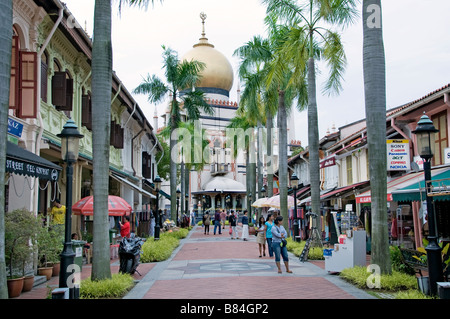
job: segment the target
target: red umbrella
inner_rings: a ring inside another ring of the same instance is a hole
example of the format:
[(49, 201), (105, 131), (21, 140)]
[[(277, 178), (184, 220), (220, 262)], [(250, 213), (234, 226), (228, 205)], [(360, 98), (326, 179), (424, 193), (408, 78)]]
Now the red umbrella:
[[(130, 215), (132, 208), (123, 198), (116, 196), (108, 195), (108, 208), (109, 216), (119, 216)], [(81, 199), (72, 206), (72, 212), (76, 215), (93, 215), (93, 209), (94, 201), (93, 196), (88, 196)]]

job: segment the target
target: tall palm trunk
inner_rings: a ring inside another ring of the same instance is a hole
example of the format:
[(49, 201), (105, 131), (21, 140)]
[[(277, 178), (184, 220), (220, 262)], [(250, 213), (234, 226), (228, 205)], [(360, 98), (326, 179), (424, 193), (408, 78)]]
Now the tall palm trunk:
[(272, 197), (273, 195), (273, 164), (274, 166), (272, 155), (272, 145), (273, 123), (273, 118), (271, 113), (269, 109), (268, 111), (267, 109), (266, 131), (267, 129), (267, 187), (266, 191), (267, 197)]
[(174, 220), (176, 223), (176, 212), (177, 208), (176, 203), (177, 178), (177, 167), (176, 158), (174, 158), (174, 151), (176, 147), (177, 141), (175, 138), (173, 138), (176, 127), (174, 116), (172, 115), (171, 123), (172, 121), (170, 132), (171, 133), (170, 140), (170, 150), (171, 154), (170, 161), (170, 185), (171, 205), (170, 209), (171, 213), (171, 220)]
[(285, 101), (285, 93), (283, 90), (279, 90), (278, 120), (279, 134), (279, 165), (278, 169), (279, 183), (280, 207), (280, 212), (283, 219), (283, 226), (288, 230), (288, 204), (287, 195), (288, 197), (287, 189), (288, 185), (287, 181), (288, 177), (287, 158), (287, 117)]
[(12, 36), (12, 29), (13, 17), (12, 13), (13, 5), (11, 0), (0, 2), (0, 299), (7, 299), (8, 297), (5, 256), (5, 224), (4, 220), (5, 214), (5, 173), (6, 151), (6, 141), (8, 121), (9, 96), (10, 84), (11, 62)]
[[(311, 204), (312, 212), (320, 216), (320, 181), (319, 158), (319, 144), (318, 121), (318, 117), (316, 97), (316, 87), (315, 64), (314, 58), (310, 57), (308, 61), (308, 140), (310, 172), (311, 196)], [(314, 226), (318, 227), (317, 221), (319, 219), (312, 219), (315, 223)]]
[[(261, 191), (263, 184), (263, 171), (262, 173), (263, 165), (263, 158), (264, 154), (262, 146), (262, 134), (263, 132), (261, 123), (258, 119), (257, 130), (257, 182), (257, 188), (258, 198), (261, 198), (262, 194)], [(257, 216), (259, 217), (261, 212), (261, 208), (256, 208), (258, 213)]]
[(111, 0), (95, 0), (94, 25), (94, 36), (92, 56), (92, 102), (95, 107), (93, 107), (93, 152), (94, 204), (93, 239), (93, 251), (92, 280), (99, 280), (111, 278), (110, 261), (109, 232), (108, 199), (109, 187), (109, 159), (111, 102), (112, 70), (111, 16)]
[(388, 274), (392, 272), (390, 260), (387, 213), (387, 187), (386, 164), (386, 81), (385, 58), (381, 19), (381, 0), (363, 0), (363, 60), (366, 115), (371, 189), (372, 233), (372, 244), (371, 259), (373, 264), (379, 265), (382, 273)]

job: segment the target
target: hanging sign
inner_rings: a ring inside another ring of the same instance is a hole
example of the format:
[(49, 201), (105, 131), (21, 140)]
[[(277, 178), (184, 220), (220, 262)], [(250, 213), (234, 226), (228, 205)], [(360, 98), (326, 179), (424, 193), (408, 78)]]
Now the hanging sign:
[(401, 171), (410, 170), (410, 157), (409, 144), (409, 140), (387, 140), (387, 171)]
[(23, 124), (20, 123), (10, 118), (8, 118), (8, 133), (13, 135), (17, 137), (21, 137), (22, 135), (23, 128)]

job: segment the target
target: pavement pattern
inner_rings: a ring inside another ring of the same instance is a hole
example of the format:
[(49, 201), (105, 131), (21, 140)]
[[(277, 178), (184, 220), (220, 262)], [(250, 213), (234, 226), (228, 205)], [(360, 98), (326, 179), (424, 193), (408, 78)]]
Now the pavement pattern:
[[(377, 299), (371, 295), (340, 279), (338, 275), (328, 273), (324, 268), (324, 261), (314, 261), (300, 262), (298, 257), (289, 252), (289, 266), (293, 273), (286, 273), (283, 262), (281, 262), (282, 274), (278, 273), (273, 256), (269, 258), (266, 246), (266, 256), (259, 257), (259, 248), (254, 235), (250, 235), (247, 241), (241, 239), (231, 239), (228, 227), (214, 235), (212, 226), (209, 234), (204, 234), (204, 228), (197, 225), (190, 231), (188, 236), (180, 241), (179, 245), (169, 259), (161, 262), (140, 264), (137, 269), (140, 274), (133, 275), (137, 285), (122, 299), (156, 300), (169, 299), (205, 300), (222, 299), (246, 299), (261, 300), (268, 299), (331, 299), (335, 300), (352, 299)], [(54, 276), (51, 280), (35, 286), (30, 292), (25, 292), (15, 299), (44, 299), (48, 297), (51, 290), (58, 287), (59, 276)], [(88, 278), (91, 273), (91, 263), (82, 267), (81, 279)], [(119, 260), (114, 258), (111, 262), (111, 273), (117, 273), (119, 268)], [(238, 233), (240, 236), (242, 228), (238, 225)]]

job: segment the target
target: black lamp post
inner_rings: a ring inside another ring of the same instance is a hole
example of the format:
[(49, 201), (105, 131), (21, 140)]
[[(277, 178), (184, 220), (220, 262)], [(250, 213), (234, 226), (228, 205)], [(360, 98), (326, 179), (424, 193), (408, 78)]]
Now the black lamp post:
[(438, 244), (438, 238), (436, 222), (436, 218), (433, 205), (433, 200), (428, 194), (428, 185), (431, 184), (431, 160), (433, 156), (433, 152), (435, 141), (435, 133), (439, 132), (434, 126), (432, 121), (424, 114), (417, 124), (416, 130), (411, 132), (417, 135), (417, 147), (419, 155), (423, 159), (424, 173), (424, 179), (426, 190), (427, 216), (428, 216), (429, 229), (428, 244), (426, 248), (427, 254), (428, 267), (430, 286), (430, 295), (437, 295), (437, 282), (443, 281), (443, 272), (441, 254), (441, 248)]
[(161, 184), (162, 182), (158, 174), (153, 181), (155, 186), (156, 194), (156, 209), (154, 213), (155, 220), (154, 239), (155, 240), (159, 240), (160, 238), (160, 227), (161, 229), (160, 223), (160, 219), (161, 217), (159, 213), (159, 192), (161, 188)]
[(187, 192), (185, 195), (185, 212), (186, 216), (189, 216), (188, 203), (189, 196)]
[(293, 187), (294, 202), (294, 206), (293, 219), (294, 219), (293, 226), (294, 242), (299, 233), (299, 228), (297, 216), (297, 204), (296, 195), (298, 187), (299, 179), (294, 172), (291, 176), (290, 183), (291, 183), (291, 187)]
[(179, 216), (179, 201), (181, 196), (181, 192), (180, 189), (177, 189), (176, 193), (177, 201), (177, 212), (176, 216), (177, 220), (176, 221), (176, 225), (179, 226), (178, 218)]
[(75, 123), (72, 119), (69, 119), (64, 126), (62, 132), (56, 136), (61, 137), (61, 155), (63, 160), (67, 163), (66, 172), (66, 204), (65, 227), (65, 232), (64, 247), (62, 253), (60, 254), (61, 264), (61, 268), (59, 280), (59, 288), (70, 288), (70, 299), (77, 299), (79, 295), (74, 292), (75, 288), (72, 283), (68, 283), (70, 276), (73, 272), (68, 273), (74, 263), (75, 254), (72, 247), (71, 234), (71, 223), (72, 201), (73, 166), (73, 164), (77, 162), (79, 151), (79, 139), (83, 137), (83, 135), (79, 133), (78, 129)]

